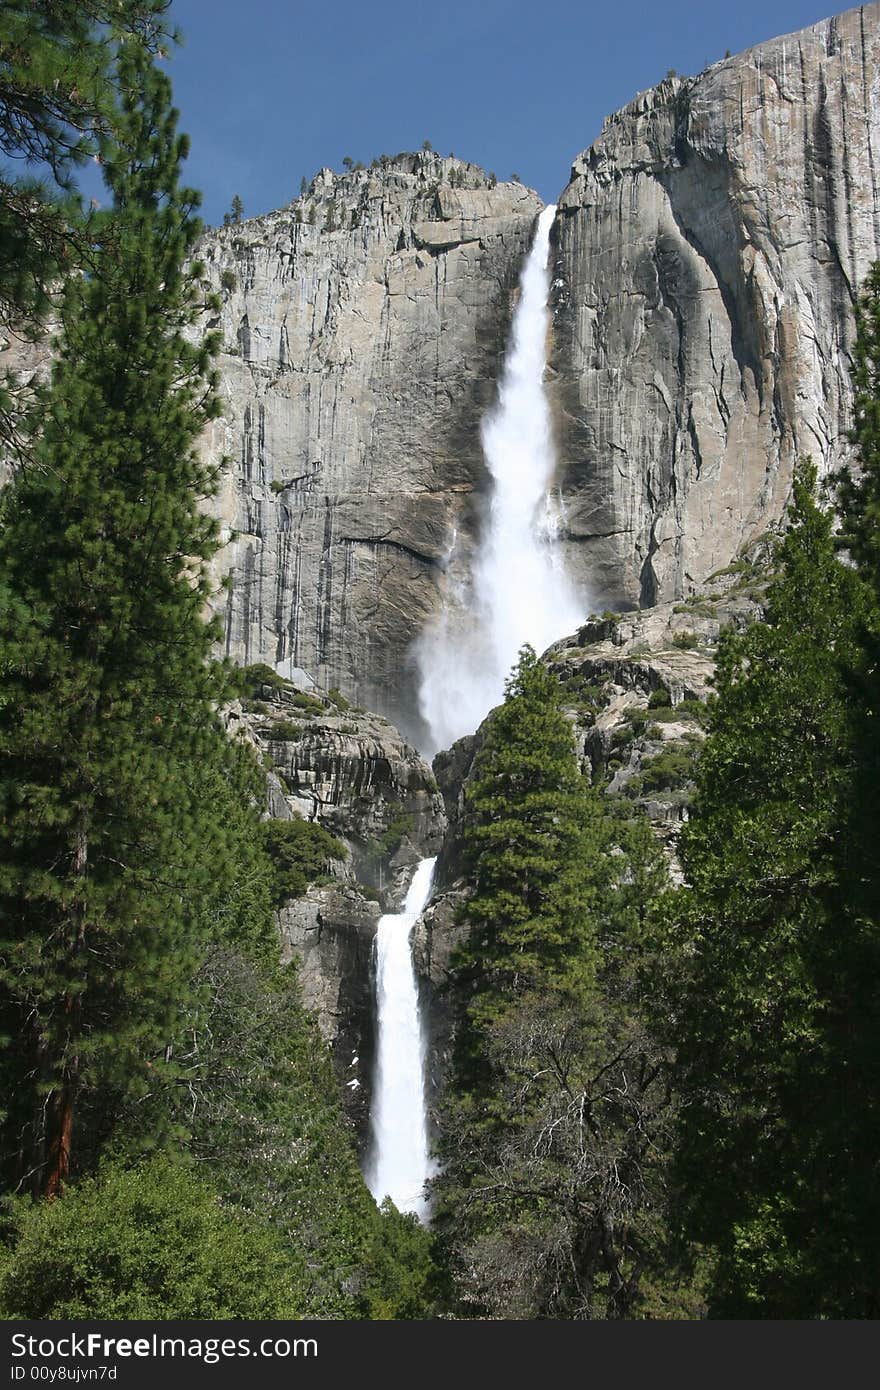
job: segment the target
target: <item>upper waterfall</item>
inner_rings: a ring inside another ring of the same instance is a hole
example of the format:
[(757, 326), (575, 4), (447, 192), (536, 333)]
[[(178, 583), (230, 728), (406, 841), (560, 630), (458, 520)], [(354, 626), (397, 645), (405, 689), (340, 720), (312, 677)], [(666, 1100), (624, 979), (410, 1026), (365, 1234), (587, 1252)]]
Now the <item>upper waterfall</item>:
[(555, 543), (560, 517), (550, 493), (556, 464), (544, 375), (550, 315), (548, 309), (550, 232), (556, 209), (551, 204), (539, 216), (534, 240), (520, 276), (520, 292), (496, 403), (481, 425), (481, 443), (492, 482), (490, 506), (469, 583), (448, 593), (440, 618), (423, 633), (416, 647), (420, 672), (420, 707), (435, 751), (474, 729), (503, 696), (504, 682), (521, 646), (529, 641), (539, 652), (579, 624), (584, 609), (566, 575)]

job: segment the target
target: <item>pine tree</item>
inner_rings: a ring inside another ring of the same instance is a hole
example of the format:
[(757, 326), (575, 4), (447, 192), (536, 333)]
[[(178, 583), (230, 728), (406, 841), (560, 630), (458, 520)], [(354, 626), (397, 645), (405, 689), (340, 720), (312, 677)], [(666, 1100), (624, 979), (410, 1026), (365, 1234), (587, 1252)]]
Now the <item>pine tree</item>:
[(634, 1007), (636, 964), (646, 951), (645, 906), (665, 879), (659, 848), (648, 827), (619, 818), (580, 773), (557, 679), (526, 647), (508, 684), (505, 702), (489, 719), (465, 794), (463, 836), (466, 871), (473, 888), (463, 916), (470, 933), (452, 959), (452, 990), (458, 1017), (452, 1069), (442, 1107), (440, 1128), (443, 1171), (438, 1181), (435, 1225), (465, 1312), (502, 1317), (619, 1317), (637, 1303), (642, 1274), (659, 1260), (663, 1221), (649, 1211), (660, 1202), (659, 1158), (669, 1101), (665, 1061)]
[(852, 437), (858, 456), (858, 477), (848, 469), (841, 478), (842, 543), (850, 552), (861, 574), (880, 597), (880, 260), (874, 264), (865, 282), (856, 310), (857, 337), (854, 358), (854, 426)]
[[(169, 0), (6, 0), (0, 12), (0, 156), (32, 171), (18, 176), (5, 167), (0, 173), (0, 326), (17, 334), (36, 334), (51, 305), (59, 281), (87, 261), (93, 248), (93, 231), (74, 192), (74, 172), (97, 152), (99, 136), (113, 129), (116, 87), (112, 64), (114, 44), (122, 35), (154, 51), (170, 39), (163, 20)], [(0, 380), (0, 438), (8, 444), (18, 440), (27, 394), (9, 379)]]
[(69, 285), (63, 312), (65, 334), (47, 406), (36, 466), (21, 473), (4, 497), (0, 533), (0, 664), (5, 682), (0, 722), (0, 1023), (10, 1042), (4, 1064), (3, 1170), (6, 1182), (59, 1192), (90, 1133), (82, 1115), (102, 1116), (107, 1096), (148, 1092), (163, 1069), (174, 1069), (165, 1046), (188, 1001), (199, 952), (195, 905), (224, 878), (224, 829), (203, 790), (210, 771), (225, 766), (228, 745), (214, 724), (219, 682), (208, 662), (214, 631), (202, 618), (208, 587), (205, 564), (216, 547), (215, 528), (198, 506), (214, 485), (214, 473), (197, 457), (194, 441), (217, 410), (210, 359), (215, 340), (191, 341), (200, 269), (186, 263), (199, 231), (195, 195), (177, 182), (188, 142), (177, 131), (168, 82), (138, 44), (120, 46), (117, 78), (123, 97), (115, 137), (101, 137), (101, 153), (114, 208), (102, 219), (99, 258), (90, 277)]
[(720, 644), (711, 732), (698, 766), (698, 792), (680, 843), (687, 887), (672, 899), (670, 953), (673, 977), (666, 1003), (678, 1051), (678, 1082), (684, 1097), (679, 1155), (680, 1201), (688, 1234), (716, 1251), (717, 1262), (710, 1308), (716, 1315), (747, 1317), (876, 1316), (877, 1198), (868, 1178), (876, 1164), (876, 1042), (849, 1037), (851, 1001), (865, 993), (861, 975), (871, 955), (847, 905), (848, 890), (840, 874), (841, 836), (856, 756), (849, 715), (849, 672), (857, 665), (866, 591), (856, 574), (837, 560), (831, 518), (814, 501), (815, 469), (801, 465), (763, 621), (742, 634), (726, 632)]
[(846, 469), (839, 481), (842, 520), (840, 542), (854, 561), (871, 595), (870, 611), (862, 627), (860, 660), (851, 682), (851, 717), (854, 743), (858, 750), (858, 776), (848, 808), (847, 858), (841, 865), (841, 873), (851, 885), (853, 908), (864, 923), (880, 923), (880, 839), (876, 832), (880, 810), (880, 262), (875, 263), (868, 277), (856, 308), (857, 334), (854, 358), (854, 428), (851, 438), (857, 452), (858, 474)]
[(575, 757), (571, 725), (561, 709), (560, 684), (527, 645), (506, 686), (504, 703), (492, 715), (467, 788), (464, 813), (464, 860), (473, 877), (474, 891), (465, 912), (470, 934), (456, 961), (460, 979), (479, 991), (478, 1014), (493, 1000), (510, 997), (535, 985), (572, 986), (591, 981), (597, 952), (589, 928), (605, 883), (598, 871), (605, 831), (598, 794), (585, 784)]

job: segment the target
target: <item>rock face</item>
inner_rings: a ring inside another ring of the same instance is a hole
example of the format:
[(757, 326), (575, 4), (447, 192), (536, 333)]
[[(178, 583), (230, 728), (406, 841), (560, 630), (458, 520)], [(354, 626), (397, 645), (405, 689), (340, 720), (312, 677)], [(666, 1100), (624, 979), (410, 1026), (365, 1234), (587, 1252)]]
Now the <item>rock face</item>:
[(479, 420), (493, 398), (520, 265), (542, 202), (520, 184), (497, 184), (476, 167), (427, 153), (380, 161), (378, 167), (338, 176), (323, 169), (304, 196), (280, 212), (213, 232), (200, 249), (223, 303), (219, 323), (226, 344), (218, 364), (226, 410), (205, 443), (212, 457), (231, 457), (216, 509), (231, 540), (216, 559), (217, 576), (232, 570), (233, 583), (226, 599), (227, 650), (241, 662), (290, 660), (310, 671), (322, 689), (337, 686), (358, 702), (384, 712), (408, 729), (415, 728), (410, 645), (440, 602), (438, 580), (455, 535), (472, 535), (485, 473), (479, 442)]
[[(880, 247), (880, 4), (871, 4), (716, 64), (694, 79), (670, 78), (607, 120), (599, 140), (576, 160), (554, 227), (554, 320), (550, 371), (570, 567), (599, 605), (624, 608), (684, 598), (783, 511), (796, 457), (810, 453), (824, 474), (847, 455), (854, 296)], [(210, 458), (230, 460), (214, 505), (228, 541), (214, 562), (218, 579), (231, 571), (232, 587), (222, 595), (228, 652), (238, 661), (288, 662), (390, 718), (418, 743), (412, 644), (470, 565), (488, 488), (478, 424), (495, 396), (519, 273), (541, 203), (520, 184), (497, 184), (471, 164), (423, 151), (338, 175), (324, 169), (300, 198), (277, 213), (211, 232), (200, 248), (221, 301), (221, 390), (227, 409), (205, 438)], [(45, 363), (46, 347), (0, 340), (0, 362), (28, 377)]]
[(367, 1140), (375, 1047), (375, 1020), (373, 946), (381, 909), (353, 887), (313, 887), (304, 897), (284, 904), (279, 914), (284, 960), (297, 959), (303, 1002), (316, 1014), (321, 1032), (330, 1044), (346, 1112), (353, 1121), (362, 1150)]
[(401, 905), (412, 869), (421, 859), (439, 851), (447, 824), (444, 804), (430, 767), (387, 719), (368, 711), (334, 704), (332, 700), (287, 689), (271, 692), (271, 699), (252, 703), (251, 718), (258, 741), (268, 751), (289, 812), (318, 822), (346, 843), (350, 853), (352, 875), (360, 884), (370, 889), (390, 911)]
[(252, 743), (269, 766), (269, 815), (280, 820), (300, 815), (332, 832), (347, 849), (346, 861), (332, 860), (325, 867), (335, 881), (313, 886), (303, 897), (284, 903), (278, 913), (284, 958), (297, 957), (303, 1001), (315, 1013), (322, 1033), (330, 1044), (347, 1109), (363, 1145), (366, 1139), (375, 1046), (373, 946), (380, 914), (400, 907), (415, 863), (440, 849), (446, 827), (444, 803), (431, 770), (388, 720), (335, 699), (286, 685), (256, 685), (252, 698), (233, 704), (224, 712), (229, 733)]
[(880, 247), (880, 7), (872, 3), (714, 65), (694, 79), (669, 78), (606, 121), (601, 137), (574, 162), (571, 181), (560, 199), (556, 229), (554, 386), (572, 564), (604, 602), (622, 607), (684, 597), (783, 511), (796, 458), (808, 453), (825, 473), (846, 457), (854, 297)]

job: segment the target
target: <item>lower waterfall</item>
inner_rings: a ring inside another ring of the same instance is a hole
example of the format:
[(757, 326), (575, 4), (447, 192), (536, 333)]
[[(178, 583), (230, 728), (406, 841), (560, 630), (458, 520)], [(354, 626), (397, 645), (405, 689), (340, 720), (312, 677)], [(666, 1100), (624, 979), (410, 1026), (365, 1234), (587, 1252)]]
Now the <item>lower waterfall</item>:
[(366, 1174), (368, 1186), (378, 1204), (389, 1195), (398, 1209), (424, 1218), (428, 1213), (423, 1187), (431, 1172), (425, 1103), (425, 1040), (419, 1012), (418, 989), (411, 954), (411, 931), (429, 900), (436, 858), (427, 858), (418, 865), (401, 913), (384, 915), (379, 921), (376, 941), (377, 1017), (378, 1041), (372, 1104), (370, 1153)]

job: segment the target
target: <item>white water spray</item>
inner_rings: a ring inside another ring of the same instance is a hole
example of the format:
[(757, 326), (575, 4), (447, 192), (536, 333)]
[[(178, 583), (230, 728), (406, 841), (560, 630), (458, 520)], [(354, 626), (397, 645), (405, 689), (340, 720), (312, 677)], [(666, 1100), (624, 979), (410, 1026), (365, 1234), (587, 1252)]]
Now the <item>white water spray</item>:
[(555, 640), (577, 627), (585, 611), (565, 573), (555, 543), (559, 520), (549, 497), (555, 466), (549, 407), (543, 382), (548, 328), (549, 238), (556, 207), (547, 207), (540, 215), (532, 248), (525, 264), (496, 406), (483, 421), (481, 432), (483, 450), (493, 482), (490, 512), (470, 581), (449, 593), (441, 618), (422, 635), (416, 648), (421, 674), (419, 707), (431, 733), (432, 752), (475, 730), (490, 709), (502, 700), (505, 680), (523, 643), (530, 642), (539, 654)]
[(428, 902), (436, 858), (422, 859), (412, 880), (402, 912), (381, 917), (377, 935), (377, 1020), (378, 1042), (371, 1117), (371, 1155), (366, 1180), (377, 1203), (389, 1195), (399, 1210), (424, 1217), (428, 1211), (422, 1188), (432, 1171), (429, 1153), (424, 1090), (425, 1042), (419, 1014), (418, 991), (412, 960), (410, 940), (413, 927)]

